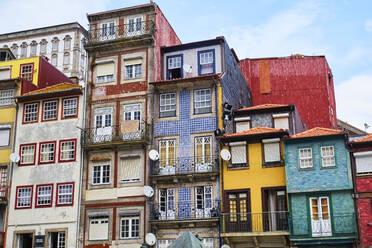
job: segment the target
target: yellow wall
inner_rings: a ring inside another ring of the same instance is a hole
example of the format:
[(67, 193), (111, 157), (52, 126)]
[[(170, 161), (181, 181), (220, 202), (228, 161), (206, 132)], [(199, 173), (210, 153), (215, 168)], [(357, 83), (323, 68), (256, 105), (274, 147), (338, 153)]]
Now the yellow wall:
[(38, 57), (32, 57), (34, 58), (29, 58), (13, 60), (6, 61), (0, 62), (0, 67), (5, 67), (10, 66), (11, 68), (11, 78), (18, 78), (20, 75), (20, 65), (23, 64), (34, 63), (34, 67), (33, 84), (37, 85), (38, 81), (39, 63), (40, 58)]
[(251, 198), (251, 213), (261, 213), (262, 209), (261, 188), (268, 187), (286, 186), (285, 170), (284, 166), (268, 168), (262, 168), (262, 152), (261, 143), (248, 144), (249, 169), (227, 169), (227, 163), (224, 161), (223, 170), (224, 186), (224, 190), (246, 189), (250, 188)]

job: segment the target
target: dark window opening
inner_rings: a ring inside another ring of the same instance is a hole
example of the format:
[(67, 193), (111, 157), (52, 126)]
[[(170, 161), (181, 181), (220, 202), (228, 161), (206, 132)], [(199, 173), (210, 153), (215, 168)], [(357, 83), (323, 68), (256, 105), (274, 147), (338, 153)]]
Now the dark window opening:
[(18, 234), (18, 248), (32, 248), (33, 238), (33, 234), (31, 233), (26, 233), (24, 234)]
[(181, 78), (181, 68), (177, 68), (173, 69), (169, 69), (169, 79), (172, 79)]

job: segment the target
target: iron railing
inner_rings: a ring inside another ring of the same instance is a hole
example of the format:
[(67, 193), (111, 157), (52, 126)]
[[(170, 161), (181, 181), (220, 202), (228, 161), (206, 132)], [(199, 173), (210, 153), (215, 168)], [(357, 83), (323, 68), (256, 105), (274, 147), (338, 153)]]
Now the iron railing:
[(146, 140), (149, 134), (148, 133), (150, 129), (148, 125), (145, 121), (131, 121), (127, 122), (125, 121), (120, 125), (115, 125), (106, 127), (92, 128), (87, 128), (82, 130), (82, 141), (83, 145), (99, 144), (116, 143), (121, 143), (121, 142)]
[(127, 24), (112, 26), (108, 26), (104, 28), (94, 29), (90, 29), (88, 36), (88, 43), (94, 43), (108, 41), (118, 39), (132, 39), (144, 35), (152, 34), (154, 30), (154, 23), (151, 21), (144, 21), (140, 22), (135, 22), (131, 24)]
[(198, 202), (187, 201), (173, 202), (155, 203), (150, 203), (151, 214), (150, 216), (151, 220), (182, 220), (203, 219), (218, 218), (220, 213), (220, 205), (219, 201), (209, 201), (205, 200)]
[(350, 235), (352, 236), (356, 234), (356, 220), (354, 214), (337, 214), (331, 215), (327, 213), (317, 215), (296, 217), (290, 216), (289, 219), (290, 225), (291, 235), (296, 236), (302, 236), (323, 237), (327, 237), (345, 235)]
[(212, 156), (192, 156), (188, 157), (180, 157), (176, 159), (170, 159), (160, 160), (153, 162), (152, 171), (152, 175), (173, 175), (194, 173), (217, 172), (217, 168), (216, 157)]
[(0, 202), (6, 202), (7, 200), (8, 190), (8, 186), (6, 185), (0, 185)]
[(222, 213), (221, 215), (223, 226), (223, 233), (238, 232), (265, 232), (288, 231), (288, 211), (271, 211), (273, 212), (251, 213)]

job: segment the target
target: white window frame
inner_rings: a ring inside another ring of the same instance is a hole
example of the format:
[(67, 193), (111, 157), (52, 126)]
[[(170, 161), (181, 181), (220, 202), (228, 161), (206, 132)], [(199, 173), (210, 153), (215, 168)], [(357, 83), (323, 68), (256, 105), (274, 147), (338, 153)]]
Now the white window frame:
[(135, 16), (137, 17), (132, 17), (127, 20), (127, 25), (128, 29), (127, 34), (130, 35), (138, 35), (142, 33), (142, 16)]
[[(92, 166), (92, 185), (105, 185), (110, 184), (111, 178), (111, 168), (110, 164), (98, 164)], [(98, 175), (96, 178), (95, 175), (95, 167), (99, 167)], [(103, 175), (105, 170), (103, 169), (107, 168), (108, 167), (108, 175), (105, 176)], [(97, 179), (96, 183), (95, 180), (95, 179)], [(105, 183), (104, 181), (105, 178)], [(107, 180), (108, 178), (108, 182)]]
[(43, 120), (53, 120), (57, 119), (58, 101), (59, 100), (50, 100), (52, 101), (47, 101), (43, 102)]
[[(120, 239), (128, 239), (139, 238), (140, 236), (140, 217), (138, 216), (127, 216), (125, 217), (121, 217), (120, 220)], [(128, 231), (128, 236), (124, 236), (124, 231), (125, 225), (124, 221), (128, 221), (128, 227), (127, 225)], [(137, 232), (137, 236), (132, 233), (135, 228), (136, 225), (138, 229)], [(138, 224), (134, 222), (138, 220)]]
[(77, 97), (72, 97), (74, 98), (69, 98), (63, 99), (63, 118), (69, 117), (73, 117), (76, 116), (77, 113), (78, 99)]
[(57, 247), (55, 248), (65, 248), (66, 246), (66, 234), (63, 230), (63, 232), (49, 232), (49, 238), (48, 243), (49, 241), (49, 246), (47, 247), (51, 247), (52, 242), (51, 238), (52, 240), (52, 234), (55, 233), (57, 234)]
[[(308, 147), (304, 148), (300, 148), (299, 151), (299, 160), (300, 168), (303, 169), (309, 168), (313, 168), (312, 150), (312, 148)], [(306, 151), (307, 153), (310, 152), (310, 156), (306, 157), (300, 156)], [(310, 165), (307, 165), (308, 162), (306, 161), (310, 161)]]
[(52, 43), (52, 52), (58, 52), (59, 45), (59, 41), (57, 40), (53, 40)]
[[(169, 165), (173, 166), (175, 165), (176, 155), (176, 139), (166, 139), (162, 140), (159, 140), (159, 147), (160, 165), (162, 165), (161, 162), (165, 160), (165, 164), (166, 166)], [(165, 158), (166, 159), (162, 159), (161, 156), (161, 151), (162, 145), (161, 147), (162, 142), (165, 146), (165, 151), (166, 149)], [(173, 155), (174, 161), (171, 161), (170, 154), (170, 147), (173, 147)], [(173, 142), (173, 146), (170, 145), (171, 142)]]
[[(74, 190), (74, 184), (72, 183), (62, 183), (57, 185), (58, 189), (57, 188), (58, 194), (56, 195), (57, 201), (57, 205), (68, 205), (73, 204)], [(71, 192), (70, 190), (67, 192), (61, 192), (61, 188), (66, 186), (70, 186), (68, 187), (71, 188)], [(62, 196), (72, 196), (67, 198), (66, 198)], [(68, 198), (71, 198), (71, 201), (67, 201)]]
[[(246, 167), (248, 166), (247, 155), (248, 149), (247, 151), (247, 146), (246, 142), (234, 142), (229, 144), (230, 145), (231, 155), (231, 167)], [(234, 159), (235, 155), (233, 155), (237, 152), (240, 153), (240, 152), (236, 150), (235, 149), (243, 149), (244, 151), (244, 155), (243, 153), (239, 160), (243, 160), (236, 163), (233, 162), (236, 161), (236, 159)], [(234, 153), (234, 149), (235, 151)]]
[[(109, 216), (101, 216), (99, 217), (90, 217), (89, 220), (89, 231), (88, 240), (108, 240), (109, 238), (109, 230), (108, 232), (109, 226)], [(107, 237), (105, 238), (99, 238), (91, 239), (90, 235), (91, 231), (90, 232), (91, 226), (91, 225), (95, 225), (97, 224), (107, 224)]]
[(70, 63), (70, 53), (69, 52), (66, 52), (64, 53), (63, 62), (64, 65), (69, 65)]
[(110, 22), (101, 23), (101, 36), (102, 40), (107, 40), (115, 38), (115, 22), (113, 21), (108, 21)]
[(70, 50), (71, 48), (71, 38), (70, 37), (66, 37), (64, 41), (64, 50)]
[(140, 63), (141, 64), (126, 65), (125, 68), (125, 79), (132, 79), (141, 78), (142, 76), (142, 64)]
[[(335, 155), (334, 146), (322, 146), (321, 149), (322, 166), (322, 167), (326, 168), (328, 167), (332, 167), (336, 166)], [(329, 148), (333, 148), (331, 149), (332, 151), (332, 155), (326, 155), (324, 154), (324, 150), (328, 149)], [(325, 160), (332, 161), (333, 159), (333, 164), (327, 165), (325, 164)]]
[(181, 68), (182, 62), (182, 56), (180, 55), (178, 56), (176, 56), (168, 58), (168, 70)]
[[(282, 147), (281, 146), (281, 142), (279, 138), (275, 138), (273, 139), (264, 139), (262, 140), (263, 146), (263, 151), (264, 157), (263, 161), (264, 165), (266, 162), (267, 164), (274, 163), (281, 163), (282, 161), (282, 156), (281, 151)], [(272, 144), (277, 144), (278, 146), (279, 151), (278, 156), (279, 154), (279, 159), (275, 161), (267, 161), (267, 157), (265, 153), (265, 145), (269, 145)]]
[[(16, 208), (30, 208), (32, 203), (32, 193), (33, 189), (32, 186), (29, 186), (25, 187), (21, 187), (17, 188), (16, 196), (17, 198), (17, 203)], [(24, 199), (28, 202), (28, 205), (21, 205), (19, 204), (23, 201), (21, 200)], [(24, 193), (26, 194), (20, 196), (20, 192), (21, 190), (27, 193)]]
[(30, 44), (30, 56), (36, 56), (37, 52), (37, 45), (36, 44), (32, 44), (31, 46)]
[(27, 81), (32, 81), (33, 79), (33, 72), (34, 68), (33, 64), (25, 64), (21, 65), (21, 78), (26, 80)]
[[(174, 117), (177, 116), (177, 93), (173, 92), (169, 92), (171, 93), (164, 93), (160, 94), (159, 99), (159, 117), (162, 118)], [(171, 113), (169, 112), (174, 112), (174, 116), (173, 114), (168, 116), (169, 115), (164, 115), (161, 113)], [(166, 98), (169, 96), (169, 99)], [(174, 103), (171, 102), (175, 101), (174, 102)], [(161, 109), (163, 108), (164, 110)]]
[[(52, 204), (52, 199), (53, 185), (37, 185), (36, 188), (36, 192), (37, 196), (36, 203), (35, 203), (37, 207), (44, 206), (51, 206)], [(45, 201), (45, 200), (49, 201), (48, 203), (42, 202), (43, 203), (39, 203), (39, 199), (41, 201)], [(43, 190), (45, 191), (42, 191)]]
[[(56, 143), (52, 142), (47, 142), (49, 143), (44, 143), (40, 144), (40, 157), (39, 159), (40, 163), (50, 163), (55, 161), (56, 145)], [(51, 158), (50, 154), (53, 154), (53, 158), (51, 160), (50, 156)], [(46, 157), (47, 159), (44, 158)]]
[(55, 67), (58, 66), (58, 55), (57, 54), (53, 54), (51, 57), (51, 64), (55, 66)]
[[(141, 157), (138, 155), (139, 156), (133, 155), (135, 156), (120, 157), (120, 167), (124, 166), (123, 165), (123, 160), (128, 160), (135, 159), (139, 162), (137, 166), (133, 165), (136, 167), (140, 167), (138, 168), (126, 168), (126, 170), (132, 173), (130, 176), (132, 177), (130, 178), (124, 179), (123, 176), (124, 176), (123, 173), (122, 173), (121, 174), (121, 178), (120, 183), (128, 183), (139, 182), (141, 181), (140, 168), (142, 168), (141, 164), (140, 166), (141, 161)], [(121, 172), (124, 170), (123, 168), (121, 168)], [(138, 175), (134, 176), (133, 175), (135, 174), (138, 173)]]
[(37, 122), (38, 118), (38, 113), (39, 103), (31, 103), (27, 104), (24, 104), (24, 109), (25, 107), (24, 114), (24, 122), (26, 123), (33, 122)]
[(40, 54), (45, 54), (47, 51), (47, 43), (43, 42), (44, 43), (40, 43)]
[(11, 126), (9, 125), (0, 125), (0, 133), (2, 133), (5, 135), (0, 135), (0, 137), (2, 137), (0, 141), (0, 147), (6, 147), (10, 145), (10, 139), (11, 135), (10, 134), (11, 130)]
[[(201, 114), (212, 113), (212, 90), (209, 88), (205, 89), (200, 89), (194, 90), (193, 105), (194, 103), (194, 114)], [(197, 99), (198, 92), (199, 94), (200, 92), (199, 99)], [(198, 104), (204, 106), (197, 106)], [(204, 110), (202, 109), (207, 109), (208, 107), (208, 110)], [(208, 98), (209, 95), (209, 100)]]
[[(36, 143), (31, 145), (27, 145), (21, 146), (21, 152), (20, 157), (21, 155), (20, 162), (23, 165), (31, 164), (34, 164), (35, 158)], [(31, 158), (31, 162), (23, 162), (23, 158), (25, 157), (29, 157)], [(28, 153), (24, 153), (25, 150), (30, 151), (32, 151)], [(33, 149), (29, 149), (32, 147), (33, 147)]]
[[(76, 140), (64, 140), (60, 142), (60, 148), (59, 146), (60, 152), (60, 156), (59, 160), (62, 161), (74, 161), (76, 158)], [(65, 153), (66, 155), (67, 154), (68, 159), (64, 158), (63, 158)], [(71, 153), (73, 157), (72, 158), (70, 157)], [(72, 146), (73, 148), (70, 147)]]

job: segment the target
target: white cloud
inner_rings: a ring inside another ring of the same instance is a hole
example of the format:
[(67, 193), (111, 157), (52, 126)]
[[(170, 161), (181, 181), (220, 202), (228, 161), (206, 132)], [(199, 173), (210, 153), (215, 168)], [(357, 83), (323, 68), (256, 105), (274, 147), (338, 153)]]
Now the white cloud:
[[(351, 124), (363, 130), (364, 130), (364, 123), (366, 123), (370, 126), (372, 126), (372, 103), (371, 99), (372, 89), (372, 75), (356, 75), (347, 80), (336, 85), (336, 102), (337, 114), (338, 118)], [(367, 131), (372, 132), (372, 127)]]
[(372, 32), (372, 19), (367, 19), (369, 20), (366, 20), (365, 24), (365, 28), (367, 32)]

